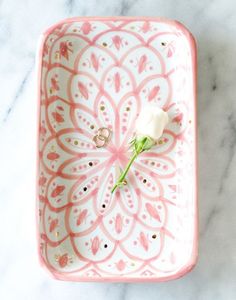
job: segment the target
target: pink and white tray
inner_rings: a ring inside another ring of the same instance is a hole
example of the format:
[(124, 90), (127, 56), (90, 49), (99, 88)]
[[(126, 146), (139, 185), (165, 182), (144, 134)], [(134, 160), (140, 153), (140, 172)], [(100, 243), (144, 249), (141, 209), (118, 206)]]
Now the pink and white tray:
[[(196, 155), (196, 49), (193, 37), (185, 27), (177, 22), (159, 18), (133, 17), (79, 17), (63, 21), (48, 29), (42, 36), (38, 61), (39, 71), (39, 106), (37, 222), (40, 260), (55, 278), (66, 280), (83, 281), (162, 281), (179, 277), (191, 270), (196, 261), (197, 251)], [(112, 195), (111, 188), (132, 154), (128, 144), (133, 135), (135, 119), (144, 106), (149, 103), (157, 105), (167, 111), (170, 118), (170, 122), (157, 146), (139, 156), (127, 176), (127, 185)], [(112, 129), (112, 138), (105, 147), (96, 148), (93, 138), (101, 127)]]

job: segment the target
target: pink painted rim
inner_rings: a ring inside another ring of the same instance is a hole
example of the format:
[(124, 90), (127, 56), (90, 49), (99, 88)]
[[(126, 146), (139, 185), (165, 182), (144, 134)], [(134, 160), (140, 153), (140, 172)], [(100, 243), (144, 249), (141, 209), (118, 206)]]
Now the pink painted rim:
[[(181, 22), (161, 17), (134, 17), (124, 16), (102, 17), (91, 17), (74, 17), (65, 19), (51, 26), (42, 33), (39, 41), (38, 50), (36, 56), (37, 87), (37, 116), (36, 120), (37, 124), (37, 143), (36, 182), (36, 200), (35, 204), (36, 222), (36, 228), (37, 244), (38, 256), (40, 264), (53, 278), (66, 281), (89, 282), (162, 282), (177, 279), (183, 276), (192, 270), (196, 265), (198, 257), (198, 205), (197, 201), (198, 197), (198, 169), (197, 146), (197, 55), (196, 51), (197, 47), (196, 41), (194, 37), (191, 33)], [(42, 67), (42, 60), (43, 46), (46, 39), (54, 30), (56, 27), (66, 23), (71, 23), (77, 21), (96, 21), (111, 20), (109, 21), (120, 20), (155, 21), (164, 22), (177, 28), (184, 34), (190, 44), (193, 69), (194, 113), (194, 147), (195, 151), (194, 155), (195, 159), (195, 179), (194, 177), (195, 185), (195, 210), (196, 214), (195, 221), (195, 229), (193, 243), (193, 249), (192, 254), (188, 263), (174, 274), (169, 276), (154, 278), (147, 278), (147, 279), (138, 277), (132, 278), (117, 276), (112, 277), (92, 278), (77, 276), (79, 277), (74, 276), (69, 273), (61, 273), (54, 270), (43, 258), (40, 252), (38, 212), (37, 210), (38, 188), (39, 162), (39, 130), (40, 108), (40, 98), (41, 100), (40, 86)]]

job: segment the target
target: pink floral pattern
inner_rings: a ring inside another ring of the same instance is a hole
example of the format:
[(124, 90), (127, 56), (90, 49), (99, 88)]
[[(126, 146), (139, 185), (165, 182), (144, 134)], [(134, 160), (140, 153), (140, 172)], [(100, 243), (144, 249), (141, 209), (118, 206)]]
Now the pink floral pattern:
[[(75, 280), (97, 280), (109, 278), (116, 280), (141, 278), (161, 280), (178, 273), (180, 269), (189, 267), (195, 246), (196, 214), (194, 191), (195, 191), (194, 88), (192, 54), (187, 31), (177, 24), (158, 20), (132, 20), (120, 18), (116, 20), (102, 19), (69, 21), (55, 27), (45, 36), (41, 62), (40, 97), (39, 160), (39, 195), (38, 199), (39, 218), (40, 254), (44, 262), (56, 277)], [(139, 156), (128, 175), (127, 186), (111, 195), (111, 189), (120, 173), (130, 158), (129, 142), (134, 134), (134, 123), (138, 114), (147, 103), (154, 103), (168, 112), (171, 120), (157, 146)], [(112, 130), (112, 138), (105, 148), (96, 148), (93, 138), (101, 127), (106, 127)]]

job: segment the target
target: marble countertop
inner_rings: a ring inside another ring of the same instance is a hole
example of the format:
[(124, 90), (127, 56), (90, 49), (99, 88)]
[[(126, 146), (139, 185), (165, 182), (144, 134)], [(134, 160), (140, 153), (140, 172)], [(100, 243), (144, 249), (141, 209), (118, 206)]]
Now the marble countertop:
[[(235, 276), (236, 272), (236, 220), (235, 216), (236, 206), (236, 187), (235, 183), (236, 171), (236, 80), (236, 6), (233, 0), (195, 1), (125, 0), (121, 1), (83, 0), (79, 1), (55, 0), (38, 0), (30, 1), (0, 0), (0, 55), (1, 59), (0, 76), (1, 97), (0, 102), (0, 136), (1, 140), (0, 155), (0, 234), (1, 238), (0, 257), (0, 296), (2, 300), (16, 299), (20, 300), (55, 299), (97, 299), (124, 300), (155, 299), (176, 300), (181, 299), (232, 300), (236, 298)], [(36, 124), (35, 53), (40, 32), (65, 17), (95, 15), (163, 16), (179, 20), (186, 25), (197, 39), (198, 47), (198, 81), (199, 165), (199, 212), (200, 218), (199, 239), (199, 260), (193, 271), (179, 280), (156, 284), (92, 283), (72, 283), (53, 280), (38, 265), (35, 236), (35, 197), (34, 182), (35, 178)]]

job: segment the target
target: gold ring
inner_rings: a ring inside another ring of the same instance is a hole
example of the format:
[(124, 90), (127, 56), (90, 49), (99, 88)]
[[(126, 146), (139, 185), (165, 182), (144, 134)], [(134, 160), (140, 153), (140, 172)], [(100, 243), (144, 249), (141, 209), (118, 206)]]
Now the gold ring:
[(98, 129), (98, 134), (93, 137), (93, 141), (94, 141), (97, 148), (100, 148), (106, 146), (109, 141), (111, 137), (112, 131), (109, 129), (105, 127), (102, 127)]

